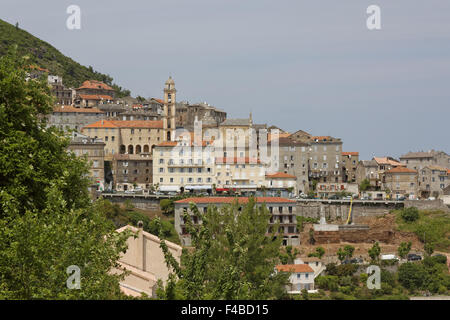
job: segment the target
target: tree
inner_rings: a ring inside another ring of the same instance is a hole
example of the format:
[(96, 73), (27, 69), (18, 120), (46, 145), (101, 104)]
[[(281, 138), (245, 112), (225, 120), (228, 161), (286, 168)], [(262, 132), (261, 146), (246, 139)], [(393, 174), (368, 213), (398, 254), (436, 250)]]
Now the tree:
[(337, 252), (338, 259), (342, 262), (340, 263), (342, 263), (346, 257), (346, 254), (342, 248), (339, 248)]
[(354, 247), (350, 245), (346, 245), (345, 247), (344, 245), (344, 252), (345, 254), (347, 259), (353, 258), (352, 257), (355, 249)]
[(421, 289), (428, 281), (428, 275), (425, 269), (422, 264), (418, 263), (419, 264), (413, 263), (408, 262), (401, 265), (398, 270), (398, 280), (402, 286), (410, 290), (414, 290)]
[(381, 249), (378, 242), (374, 242), (376, 243), (368, 250), (368, 253), (373, 262), (377, 262), (381, 253)]
[(398, 248), (398, 255), (403, 259), (405, 259), (409, 252), (410, 252), (412, 244), (411, 242), (402, 242)]
[(428, 242), (426, 244), (425, 242), (424, 249), (427, 255), (431, 256), (431, 255), (434, 251), (434, 245), (432, 243)]
[(365, 191), (369, 189), (370, 187), (370, 182), (367, 178), (363, 180), (362, 181), (360, 185), (360, 191)]
[(288, 245), (285, 249), (285, 253), (280, 253), (280, 260), (282, 264), (292, 264), (299, 253), (298, 249), (296, 248), (293, 250), (292, 246)]
[(160, 207), (162, 211), (163, 211), (165, 215), (169, 215), (174, 213), (174, 201), (171, 199), (162, 199), (160, 202)]
[(315, 252), (313, 253), (311, 253), (307, 256), (312, 257), (319, 257), (317, 258), (321, 259), (325, 253), (325, 249), (324, 248), (319, 246), (315, 248)]
[(232, 205), (219, 208), (209, 207), (206, 213), (200, 212), (196, 206), (192, 203), (189, 210), (201, 219), (202, 225), (193, 225), (189, 213), (185, 212), (186, 229), (191, 238), (193, 250), (184, 250), (180, 264), (173, 258), (163, 238), (160, 244), (165, 256), (166, 262), (173, 272), (174, 276), (170, 278), (165, 288), (160, 286), (159, 290), (163, 298), (169, 287), (175, 286), (180, 299), (271, 299), (280, 298), (285, 295), (285, 287), (289, 275), (283, 272), (274, 274), (274, 268), (279, 262), (279, 253), (282, 239), (274, 234), (266, 235), (269, 225), (270, 214), (265, 206), (257, 207), (254, 198), (250, 198), (249, 202), (239, 211), (239, 205), (236, 200)]
[(406, 222), (412, 222), (416, 221), (419, 217), (419, 212), (417, 208), (415, 207), (408, 207), (410, 208), (406, 208), (402, 209), (401, 214), (401, 218)]
[[(45, 80), (26, 80), (25, 70), (30, 63), (24, 59), (19, 58), (14, 50), (0, 58), (0, 232), (0, 299), (116, 299), (121, 298), (119, 283), (123, 276), (110, 274), (111, 270), (116, 267), (120, 254), (126, 250), (127, 233), (119, 234), (114, 231), (114, 225), (103, 216), (96, 204), (91, 204), (88, 194), (88, 164), (67, 151), (68, 141), (57, 128), (47, 128), (45, 115), (50, 112), (52, 104), (49, 88)], [(69, 290), (65, 284), (69, 276), (65, 270), (72, 265), (80, 267), (81, 283), (81, 290)]]

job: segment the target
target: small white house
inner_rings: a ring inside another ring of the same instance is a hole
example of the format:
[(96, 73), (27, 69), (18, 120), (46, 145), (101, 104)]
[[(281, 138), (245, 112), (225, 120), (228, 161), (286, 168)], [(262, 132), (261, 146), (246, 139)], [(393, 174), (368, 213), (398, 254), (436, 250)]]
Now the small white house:
[(319, 258), (315, 257), (301, 257), (296, 259), (295, 258), (294, 264), (305, 264), (310, 266), (314, 271), (314, 278), (315, 278), (321, 274), (326, 268), (325, 266)]
[(287, 293), (292, 294), (296, 294), (301, 293), (301, 290), (305, 289), (309, 291), (314, 290), (314, 271), (309, 265), (305, 264), (291, 264), (287, 265), (276, 265), (276, 272), (286, 272), (291, 273), (289, 280), (290, 284), (286, 287)]

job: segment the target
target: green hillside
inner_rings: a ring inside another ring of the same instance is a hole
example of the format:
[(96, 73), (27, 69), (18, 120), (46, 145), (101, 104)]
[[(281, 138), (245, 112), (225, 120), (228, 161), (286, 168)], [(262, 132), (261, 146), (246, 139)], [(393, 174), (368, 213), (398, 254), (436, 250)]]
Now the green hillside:
[(6, 54), (13, 45), (17, 45), (19, 54), (24, 55), (28, 55), (30, 59), (30, 63), (49, 70), (53, 74), (62, 76), (65, 86), (76, 88), (80, 86), (83, 81), (90, 79), (101, 81), (109, 85), (114, 88), (118, 97), (129, 96), (130, 92), (113, 83), (113, 78), (108, 75), (94, 71), (91, 66), (87, 67), (81, 65), (70, 58), (64, 55), (51, 45), (35, 37), (29, 33), (0, 19), (0, 55)]

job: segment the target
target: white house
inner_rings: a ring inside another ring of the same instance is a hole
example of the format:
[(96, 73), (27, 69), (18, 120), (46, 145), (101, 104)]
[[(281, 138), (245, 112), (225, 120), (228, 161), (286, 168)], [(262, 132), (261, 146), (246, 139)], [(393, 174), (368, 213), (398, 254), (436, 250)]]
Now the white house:
[(305, 264), (291, 264), (287, 265), (276, 265), (276, 272), (286, 272), (291, 273), (289, 280), (290, 284), (286, 286), (287, 292), (290, 294), (296, 294), (301, 293), (301, 290), (305, 289), (309, 291), (314, 290), (314, 271), (309, 265)]

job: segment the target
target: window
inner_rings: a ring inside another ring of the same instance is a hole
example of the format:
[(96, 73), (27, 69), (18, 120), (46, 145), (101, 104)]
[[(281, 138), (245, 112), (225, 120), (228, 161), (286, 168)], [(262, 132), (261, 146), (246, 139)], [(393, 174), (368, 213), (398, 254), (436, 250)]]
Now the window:
[(309, 273), (305, 273), (305, 279), (308, 279), (309, 275)]
[(160, 178), (160, 183), (163, 183), (163, 178)]
[(109, 141), (108, 140), (108, 136), (105, 136), (105, 142)]
[(159, 168), (159, 173), (163, 173), (164, 172), (164, 168)]
[(174, 182), (174, 178), (170, 178), (170, 182), (173, 183)]
[(111, 136), (111, 139), (114, 143), (115, 140), (115, 136)]
[(299, 273), (297, 273), (297, 279), (300, 279), (301, 278), (301, 274)]

